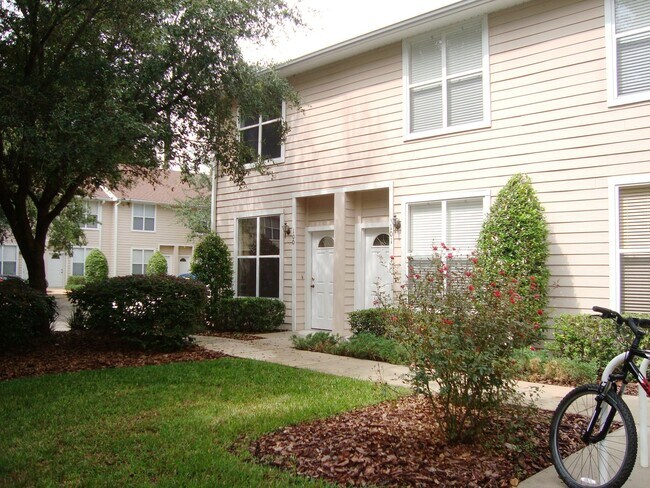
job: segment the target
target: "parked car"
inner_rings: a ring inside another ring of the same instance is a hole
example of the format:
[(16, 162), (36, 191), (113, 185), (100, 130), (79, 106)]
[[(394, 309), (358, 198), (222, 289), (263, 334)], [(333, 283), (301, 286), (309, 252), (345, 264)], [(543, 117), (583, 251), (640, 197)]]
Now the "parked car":
[(20, 277), (15, 275), (3, 274), (5, 275), (0, 275), (0, 282), (8, 281), (12, 280), (25, 281), (24, 279)]
[(178, 275), (179, 279), (180, 278), (195, 280), (196, 278), (196, 276), (192, 273), (183, 273)]

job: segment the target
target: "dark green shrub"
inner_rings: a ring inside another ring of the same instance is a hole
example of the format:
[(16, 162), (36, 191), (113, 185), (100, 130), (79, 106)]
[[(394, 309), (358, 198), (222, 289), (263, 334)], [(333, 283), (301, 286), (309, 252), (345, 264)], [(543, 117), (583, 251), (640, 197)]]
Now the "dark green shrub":
[(46, 295), (35, 290), (21, 280), (8, 280), (0, 283), (0, 352), (24, 346), (37, 335), (38, 331), (51, 326), (57, 315), (57, 309), (54, 297)]
[(166, 275), (168, 270), (166, 258), (158, 251), (156, 251), (151, 257), (148, 262), (145, 271), (147, 275)]
[[(482, 228), (477, 245), (479, 264), (485, 275), (485, 282), (495, 281), (502, 273), (517, 281), (515, 290), (522, 299), (525, 306), (521, 307), (518, 319), (526, 324), (537, 323), (543, 326), (546, 320), (545, 308), (548, 302), (548, 285), (550, 273), (546, 265), (546, 261), (549, 255), (548, 230), (544, 211), (528, 176), (516, 173), (507, 183), (499, 193)], [(535, 334), (527, 334), (517, 340), (517, 346), (524, 346), (542, 340), (542, 327), (538, 327)]]
[(277, 330), (284, 322), (286, 308), (283, 302), (277, 299), (248, 297), (226, 298), (219, 300), (211, 300), (208, 306), (207, 319), (208, 325), (215, 330), (245, 332), (269, 332)]
[(75, 290), (81, 288), (86, 284), (87, 280), (85, 276), (72, 275), (68, 277), (65, 287), (66, 290)]
[(107, 260), (103, 252), (98, 249), (92, 249), (86, 258), (85, 265), (85, 276), (86, 282), (91, 283), (102, 281), (108, 278), (109, 269)]
[(203, 324), (207, 293), (205, 286), (199, 282), (163, 275), (159, 276), (133, 275), (110, 278), (104, 282), (88, 284), (82, 289), (69, 292), (70, 301), (77, 307), (74, 318), (75, 327), (107, 332), (139, 344), (143, 347), (158, 347), (168, 349), (178, 349), (191, 340), (189, 336)]
[(389, 319), (391, 313), (390, 309), (380, 308), (371, 308), (354, 311), (348, 314), (351, 330), (353, 334), (358, 334), (366, 332), (371, 333), (377, 336), (385, 336)]
[(210, 288), (211, 294), (211, 301), (217, 301), (223, 298), (231, 298), (234, 294), (232, 289), (233, 273), (232, 262), (230, 252), (226, 244), (217, 234), (212, 233), (205, 236), (197, 245), (194, 252), (191, 265), (191, 271), (196, 277), (200, 281), (206, 284)]

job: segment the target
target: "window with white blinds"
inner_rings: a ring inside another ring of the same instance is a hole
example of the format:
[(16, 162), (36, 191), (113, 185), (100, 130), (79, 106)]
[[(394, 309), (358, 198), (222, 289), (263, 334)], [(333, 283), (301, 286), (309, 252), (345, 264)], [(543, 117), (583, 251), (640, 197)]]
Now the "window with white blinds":
[(433, 252), (433, 247), (444, 243), (449, 247), (455, 247), (459, 254), (468, 254), (474, 251), (484, 216), (484, 197), (458, 199), (412, 204), (409, 207), (409, 257), (416, 259), (429, 259)]
[(609, 90), (610, 102), (615, 104), (628, 103), (650, 99), (650, 0), (606, 0), (607, 11), (607, 33), (609, 65)]
[(650, 186), (632, 186), (628, 187), (621, 187), (619, 191), (619, 225), (618, 254), (620, 274), (620, 302), (622, 311), (627, 313), (634, 312), (650, 312)]
[(464, 130), (489, 123), (488, 69), (487, 26), (485, 18), (478, 18), (471, 21), (409, 40), (404, 43), (404, 53), (405, 73), (407, 81), (406, 98), (408, 134), (413, 135), (426, 135), (455, 130)]

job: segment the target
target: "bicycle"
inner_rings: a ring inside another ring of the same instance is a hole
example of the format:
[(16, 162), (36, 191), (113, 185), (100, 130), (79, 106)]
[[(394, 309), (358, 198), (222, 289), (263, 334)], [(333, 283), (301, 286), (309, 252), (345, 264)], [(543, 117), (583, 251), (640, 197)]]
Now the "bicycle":
[(637, 379), (639, 385), (650, 397), (650, 383), (633, 361), (637, 358), (650, 359), (650, 352), (638, 348), (646, 332), (642, 328), (650, 328), (650, 320), (622, 316), (617, 312), (601, 307), (594, 306), (593, 311), (599, 313), (603, 319), (613, 319), (619, 326), (626, 325), (633, 331), (634, 339), (624, 353), (613, 359), (606, 371), (612, 371), (618, 360), (622, 360), (622, 369), (612, 373), (599, 384), (590, 384), (579, 386), (567, 394), (558, 406), (551, 421), (550, 436), (550, 449), (553, 463), (557, 472), (566, 485), (572, 488), (588, 487), (615, 488), (622, 486), (631, 474), (636, 460), (638, 440), (634, 419), (629, 408), (622, 398), (630, 374)]

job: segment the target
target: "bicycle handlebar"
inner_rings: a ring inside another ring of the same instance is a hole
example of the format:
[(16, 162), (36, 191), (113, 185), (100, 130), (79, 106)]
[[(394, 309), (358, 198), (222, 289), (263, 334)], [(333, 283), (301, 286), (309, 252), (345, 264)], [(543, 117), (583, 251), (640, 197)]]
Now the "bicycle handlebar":
[(626, 324), (634, 333), (637, 336), (645, 334), (645, 332), (640, 330), (639, 327), (646, 328), (650, 328), (650, 320), (631, 317), (626, 318), (617, 312), (603, 307), (593, 306), (592, 310), (600, 314), (603, 319), (614, 319), (620, 325)]

